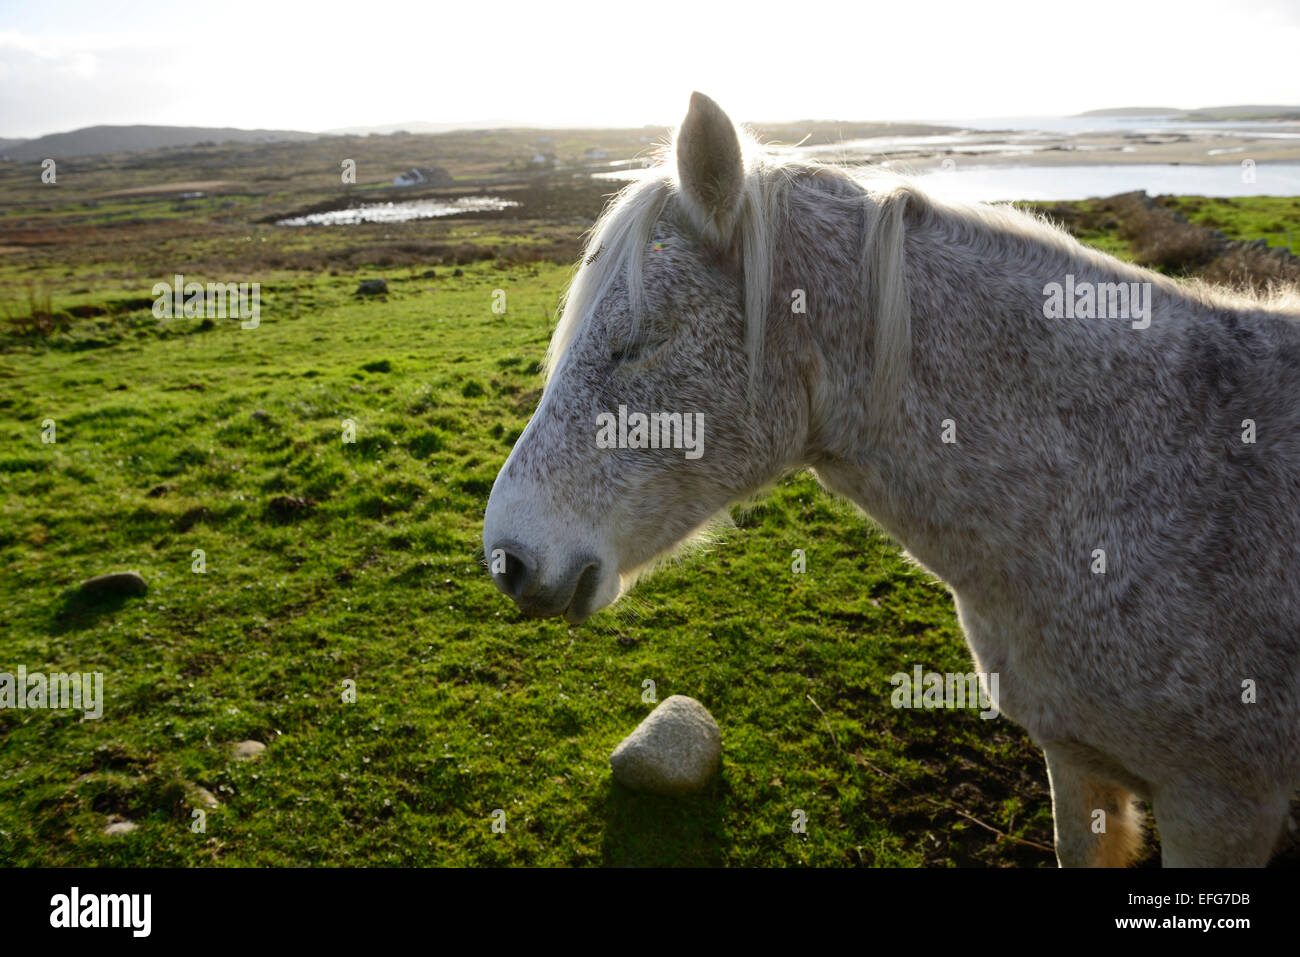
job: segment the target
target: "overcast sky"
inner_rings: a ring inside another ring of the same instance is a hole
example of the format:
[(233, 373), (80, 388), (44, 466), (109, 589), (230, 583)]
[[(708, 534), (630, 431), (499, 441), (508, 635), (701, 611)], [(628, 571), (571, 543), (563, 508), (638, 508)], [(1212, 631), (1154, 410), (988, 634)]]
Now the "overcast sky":
[(28, 137), (98, 124), (157, 124), (313, 130), (414, 121), (640, 126), (678, 123), (692, 88), (711, 94), (738, 120), (831, 119), (942, 119), (1070, 113), (1122, 105), (1196, 107), (1241, 103), (1300, 103), (1300, 0), (1019, 2), (1015, 0), (801, 2), (797, 0), (698, 0), (643, 3), (489, 0), (277, 4), (271, 0), (179, 3), (102, 0), (0, 1), (0, 137)]

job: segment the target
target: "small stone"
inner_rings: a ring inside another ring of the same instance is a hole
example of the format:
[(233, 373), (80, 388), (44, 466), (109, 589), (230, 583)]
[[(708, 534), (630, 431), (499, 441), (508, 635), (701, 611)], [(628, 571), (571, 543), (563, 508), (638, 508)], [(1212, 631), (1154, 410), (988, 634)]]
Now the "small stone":
[(232, 749), (232, 754), (235, 759), (256, 759), (265, 751), (266, 747), (264, 743), (254, 740), (245, 740), (234, 745)]
[(356, 289), (355, 294), (371, 296), (378, 295), (385, 295), (388, 291), (388, 285), (385, 279), (380, 278), (376, 279), (363, 280)]
[(432, 279), (437, 278), (436, 270), (430, 268), (421, 274), (421, 278), (428, 279)]
[(464, 273), (463, 269), (459, 268), (455, 268), (453, 272), (453, 277), (463, 277)]
[(721, 754), (721, 735), (715, 720), (701, 703), (687, 696), (674, 695), (661, 702), (611, 754), (610, 763), (615, 779), (631, 790), (669, 796), (679, 796), (698, 792), (707, 785), (717, 770)]
[(193, 806), (214, 809), (220, 806), (216, 797), (204, 787), (196, 786), (189, 791), (189, 801)]
[(310, 511), (317, 503), (313, 499), (297, 496), (282, 495), (272, 498), (268, 504), (269, 509), (272, 514), (280, 518), (290, 518)]
[(115, 820), (108, 823), (104, 829), (104, 834), (112, 836), (131, 833), (138, 828), (137, 824), (128, 820)]
[(135, 595), (144, 594), (148, 587), (143, 577), (136, 571), (123, 571), (109, 573), (93, 577), (82, 582), (80, 588), (83, 593), (97, 596), (120, 595)]

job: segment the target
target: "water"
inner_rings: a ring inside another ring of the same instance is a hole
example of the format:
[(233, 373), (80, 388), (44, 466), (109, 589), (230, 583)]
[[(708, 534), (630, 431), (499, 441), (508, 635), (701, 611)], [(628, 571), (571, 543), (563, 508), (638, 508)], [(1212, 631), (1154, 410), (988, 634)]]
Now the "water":
[[(1139, 190), (1153, 194), (1170, 193), (1227, 197), (1251, 195), (1300, 196), (1300, 163), (1290, 160), (1257, 163), (1250, 178), (1235, 154), (1251, 154), (1251, 143), (1300, 141), (1300, 122), (1179, 120), (1161, 114), (1141, 116), (1003, 117), (935, 121), (950, 124), (953, 129), (922, 135), (887, 135), (828, 144), (772, 147), (773, 152), (830, 163), (871, 164), (914, 176), (927, 191), (959, 201), (1072, 200)], [(1085, 165), (1085, 154), (1109, 150), (1133, 154), (1146, 147), (1145, 137), (1167, 141), (1174, 135), (1187, 138), (1189, 154), (1200, 144), (1203, 157), (1221, 157), (1222, 165), (1144, 163)], [(637, 169), (612, 169), (594, 175), (601, 180), (634, 180), (647, 173)], [(1062, 159), (1061, 149), (1081, 155), (1070, 165), (1034, 165), (1040, 156)], [(928, 163), (943, 155), (946, 168), (912, 172), (911, 163)]]
[[(1075, 135), (1100, 131), (1068, 126), (1069, 121), (1077, 118), (1062, 118), (1056, 125), (1043, 118), (1034, 118), (1035, 125), (1026, 124), (1016, 128), (984, 128), (968, 125), (964, 128), (942, 133), (905, 136), (882, 136), (801, 147), (775, 147), (773, 152), (839, 163), (881, 163), (886, 160), (933, 156), (939, 154), (976, 157), (983, 155), (1032, 158), (1038, 152), (1066, 150), (1080, 153), (1113, 150), (1132, 153), (1139, 149), (1129, 137), (1169, 138), (1173, 134), (1188, 138), (1193, 148), (1199, 142), (1206, 142), (1205, 155), (1212, 156), (1246, 151), (1252, 141), (1300, 141), (1300, 124), (1273, 124), (1263, 129), (1236, 123), (1190, 124), (1135, 122), (1116, 135), (1102, 138), (1102, 142), (1080, 142)], [(1241, 145), (1210, 148), (1208, 142), (1222, 141), (1226, 134), (1234, 136)], [(608, 178), (618, 178), (618, 172), (609, 172)]]
[(1101, 197), (1142, 189), (1152, 195), (1165, 194), (1198, 195), (1216, 197), (1257, 196), (1300, 196), (1300, 163), (1258, 164), (1254, 169), (1254, 182), (1246, 182), (1238, 164), (1203, 166), (1154, 164), (1075, 166), (961, 166), (954, 170), (938, 170), (913, 177), (922, 189), (938, 197), (965, 202), (993, 202), (1015, 200), (1071, 200)]
[[(1248, 182), (1240, 164), (1206, 165), (1132, 164), (1031, 166), (978, 166), (968, 161), (955, 168), (909, 174), (924, 190), (942, 198), (963, 202), (995, 202), (1017, 200), (1057, 201), (1101, 197), (1142, 189), (1153, 195), (1164, 194), (1200, 195), (1214, 197), (1263, 196), (1300, 196), (1300, 163), (1262, 163), (1254, 166), (1254, 182)], [(595, 174), (596, 178), (611, 180), (632, 180), (648, 174), (649, 170), (632, 169)]]
[(628, 168), (610, 171), (599, 172), (591, 174), (591, 179), (616, 182), (624, 182), (638, 180), (649, 175), (653, 170), (652, 166), (643, 168)]
[(1115, 117), (1051, 116), (1001, 117), (934, 121), (936, 125), (947, 125), (966, 130), (989, 131), (1038, 131), (1059, 134), (1084, 134), (1108, 132), (1158, 134), (1230, 133), (1235, 132), (1270, 138), (1300, 138), (1300, 121), (1226, 120), (1175, 120), (1165, 115)]
[(351, 225), (363, 223), (395, 223), (475, 212), (496, 211), (518, 206), (517, 202), (490, 196), (472, 196), (446, 200), (427, 199), (371, 204), (304, 215), (278, 221), (276, 225), (291, 226), (326, 225)]

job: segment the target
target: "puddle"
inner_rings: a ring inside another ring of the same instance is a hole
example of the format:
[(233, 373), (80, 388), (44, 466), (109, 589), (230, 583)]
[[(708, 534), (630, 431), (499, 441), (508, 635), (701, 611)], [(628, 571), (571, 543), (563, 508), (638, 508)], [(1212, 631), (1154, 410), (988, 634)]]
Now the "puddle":
[(468, 196), (452, 200), (426, 199), (358, 205), (342, 209), (319, 212), (280, 220), (275, 224), (284, 226), (339, 225), (352, 225), (366, 223), (396, 223), (477, 212), (492, 212), (518, 206), (519, 202), (490, 196)]

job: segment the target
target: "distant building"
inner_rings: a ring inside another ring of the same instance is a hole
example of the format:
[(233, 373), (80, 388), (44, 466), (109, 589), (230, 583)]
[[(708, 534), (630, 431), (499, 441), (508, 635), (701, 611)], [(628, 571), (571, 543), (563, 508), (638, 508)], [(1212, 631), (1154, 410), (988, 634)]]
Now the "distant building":
[(584, 159), (588, 161), (596, 161), (608, 159), (609, 155), (607, 151), (597, 147), (590, 147), (584, 150)]
[(454, 184), (454, 179), (445, 169), (438, 167), (413, 167), (394, 178), (394, 185), (398, 187), (407, 187), (417, 185), (445, 186)]
[(542, 152), (538, 151), (531, 160), (531, 164), (535, 166), (554, 166), (557, 161), (556, 153), (550, 152)]

